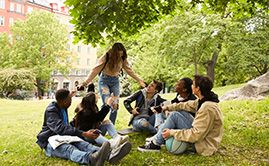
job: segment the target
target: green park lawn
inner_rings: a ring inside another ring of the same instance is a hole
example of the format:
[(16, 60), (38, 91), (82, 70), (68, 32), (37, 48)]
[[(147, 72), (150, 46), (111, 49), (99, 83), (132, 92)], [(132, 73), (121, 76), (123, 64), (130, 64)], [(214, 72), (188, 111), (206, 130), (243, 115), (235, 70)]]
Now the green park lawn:
[[(121, 165), (137, 166), (144, 165), (207, 165), (269, 165), (269, 97), (264, 100), (258, 101), (247, 100), (237, 101), (226, 101), (219, 103), (224, 116), (224, 135), (219, 152), (211, 157), (205, 157), (197, 155), (186, 154), (182, 155), (173, 155), (168, 153), (163, 146), (160, 153), (141, 153), (137, 151), (137, 146), (144, 144), (144, 139), (150, 135), (144, 133), (138, 134), (136, 133), (130, 134), (130, 140), (133, 146), (131, 153), (118, 164)], [(41, 129), (43, 118), (43, 114), (46, 107), (51, 100), (41, 100), (21, 101), (0, 99), (0, 166), (13, 165), (60, 165), (79, 165), (70, 161), (54, 158), (47, 158), (36, 144), (36, 135)], [(122, 104), (123, 98), (119, 99), (121, 104), (116, 125), (117, 130), (126, 128), (129, 120), (129, 115)], [(220, 96), (228, 90), (235, 88), (241, 85), (223, 87), (214, 89)], [(74, 98), (71, 106), (69, 110), (69, 120), (74, 116), (73, 110), (80, 100), (79, 98)], [(169, 99), (173, 98), (176, 94), (166, 94), (162, 97)]]

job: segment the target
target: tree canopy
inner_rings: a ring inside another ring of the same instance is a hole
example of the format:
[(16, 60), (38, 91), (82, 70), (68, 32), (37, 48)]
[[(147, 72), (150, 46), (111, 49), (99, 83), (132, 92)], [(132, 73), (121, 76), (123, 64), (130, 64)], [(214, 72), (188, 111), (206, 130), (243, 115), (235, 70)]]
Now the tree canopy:
[(36, 84), (39, 89), (44, 89), (44, 82), (48, 81), (50, 78), (53, 70), (58, 70), (64, 73), (70, 68), (71, 64), (67, 62), (68, 58), (70, 55), (66, 48), (68, 39), (67, 36), (68, 33), (65, 25), (60, 24), (54, 15), (47, 12), (35, 11), (27, 16), (25, 20), (16, 21), (14, 25), (11, 28), (13, 39), (9, 40), (5, 34), (1, 35), (0, 39), (1, 47), (5, 51), (0, 53), (1, 65), (2, 68), (29, 69), (35, 74), (36, 78)]
[(225, 16), (231, 15), (240, 17), (253, 14), (258, 9), (263, 9), (268, 10), (268, 0), (194, 0), (190, 1), (180, 0), (142, 0), (101, 0), (66, 0), (65, 4), (71, 8), (70, 13), (72, 17), (71, 23), (75, 24), (75, 29), (73, 32), (75, 35), (75, 43), (81, 40), (85, 43), (91, 43), (95, 45), (100, 43), (104, 43), (104, 38), (116, 38), (133, 35), (143, 28), (149, 27), (151, 24), (156, 22), (164, 16), (169, 14), (173, 15), (175, 9), (180, 9), (184, 11), (188, 10), (196, 6), (200, 6), (202, 10), (206, 10), (208, 12), (217, 12)]

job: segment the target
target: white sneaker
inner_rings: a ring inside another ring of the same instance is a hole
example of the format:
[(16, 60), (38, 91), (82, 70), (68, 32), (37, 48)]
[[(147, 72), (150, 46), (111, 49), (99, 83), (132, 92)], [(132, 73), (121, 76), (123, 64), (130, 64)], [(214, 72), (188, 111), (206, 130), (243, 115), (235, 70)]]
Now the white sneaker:
[(120, 136), (116, 136), (115, 138), (109, 140), (111, 147), (111, 149), (114, 149), (120, 146), (121, 144), (121, 137)]
[(109, 156), (108, 160), (110, 164), (116, 164), (129, 153), (132, 147), (131, 143), (130, 142), (126, 142), (124, 143), (117, 148), (113, 149), (112, 150)]
[(128, 135), (124, 135), (124, 136), (119, 135), (119, 136), (121, 139), (120, 144), (122, 144), (128, 141), (129, 141), (129, 136)]
[(154, 136), (150, 137), (149, 137), (145, 139), (146, 142), (150, 142), (154, 140)]

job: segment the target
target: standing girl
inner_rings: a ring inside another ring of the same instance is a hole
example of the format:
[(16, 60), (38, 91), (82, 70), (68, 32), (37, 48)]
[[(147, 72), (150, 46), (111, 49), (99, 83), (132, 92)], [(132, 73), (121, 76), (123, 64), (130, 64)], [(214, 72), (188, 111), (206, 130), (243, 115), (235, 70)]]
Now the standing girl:
[[(114, 96), (119, 97), (120, 93), (120, 88), (119, 75), (122, 69), (124, 69), (127, 73), (129, 75), (134, 79), (140, 84), (140, 86), (144, 87), (146, 86), (143, 80), (137, 76), (129, 65), (128, 61), (127, 60), (127, 55), (126, 50), (122, 43), (115, 43), (109, 51), (99, 59), (98, 63), (92, 70), (89, 74), (87, 79), (84, 81), (80, 87), (88, 85), (99, 73), (99, 79), (98, 83), (100, 96), (101, 96), (103, 104), (105, 104), (106, 99), (113, 93)], [(113, 124), (115, 124), (117, 115), (118, 107), (116, 107), (111, 111), (110, 115), (110, 119)], [(118, 104), (118, 101), (115, 102)]]

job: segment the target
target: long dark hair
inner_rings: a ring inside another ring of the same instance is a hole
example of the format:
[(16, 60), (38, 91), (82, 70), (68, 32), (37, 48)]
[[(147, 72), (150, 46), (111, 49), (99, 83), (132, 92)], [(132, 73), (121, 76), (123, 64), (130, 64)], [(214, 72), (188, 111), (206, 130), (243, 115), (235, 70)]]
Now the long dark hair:
[[(123, 44), (121, 43), (115, 43), (112, 47), (108, 52), (109, 57), (108, 64), (109, 69), (112, 70), (118, 65), (120, 61), (124, 61), (127, 57), (126, 49), (125, 48)], [(118, 51), (123, 51), (123, 56), (121, 57), (118, 53)]]
[(96, 96), (94, 92), (90, 92), (84, 97), (83, 98), (80, 104), (79, 103), (79, 108), (75, 110), (75, 113), (79, 114), (80, 112), (84, 112), (88, 114), (97, 113), (98, 109), (97, 105), (96, 104)]

